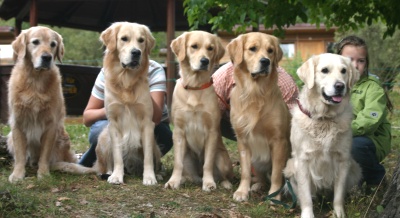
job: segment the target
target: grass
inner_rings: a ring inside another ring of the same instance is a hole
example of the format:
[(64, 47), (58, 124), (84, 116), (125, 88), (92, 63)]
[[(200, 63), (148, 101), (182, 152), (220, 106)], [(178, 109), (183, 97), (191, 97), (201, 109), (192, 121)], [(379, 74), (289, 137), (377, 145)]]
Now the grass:
[[(36, 179), (36, 169), (28, 167), (26, 180), (16, 184), (9, 184), (8, 179), (12, 169), (11, 161), (4, 153), (0, 157), (0, 217), (271, 217), (299, 217), (300, 211), (299, 207), (293, 210), (287, 210), (280, 206), (272, 207), (263, 200), (267, 192), (252, 193), (248, 202), (238, 203), (232, 199), (233, 193), (238, 187), (240, 175), (239, 159), (235, 142), (223, 139), (230, 154), (234, 167), (235, 177), (232, 190), (225, 190), (219, 187), (210, 193), (203, 192), (200, 185), (186, 183), (178, 190), (167, 190), (162, 187), (172, 174), (173, 156), (172, 150), (161, 159), (166, 169), (166, 177), (156, 185), (151, 187), (142, 185), (142, 180), (138, 177), (126, 176), (124, 185), (111, 185), (94, 175), (72, 175), (64, 173), (55, 172), (41, 180)], [(357, 190), (352, 191), (346, 199), (345, 209), (348, 217), (372, 217), (382, 211), (381, 200), (386, 190), (380, 188), (370, 195), (366, 195)], [(399, 92), (393, 91), (390, 96), (396, 108), (390, 117), (393, 137), (392, 144), (392, 151), (383, 163), (388, 171), (387, 177), (390, 181), (400, 153), (400, 96)], [(88, 128), (79, 123), (69, 121), (66, 128), (70, 135), (74, 150), (78, 153), (84, 152), (88, 147)], [(329, 197), (314, 200), (314, 210), (317, 217), (333, 217), (331, 212), (332, 206)], [(0, 123), (0, 134), (5, 135), (9, 132), (9, 127)], [(285, 198), (284, 203), (292, 204), (291, 198)]]

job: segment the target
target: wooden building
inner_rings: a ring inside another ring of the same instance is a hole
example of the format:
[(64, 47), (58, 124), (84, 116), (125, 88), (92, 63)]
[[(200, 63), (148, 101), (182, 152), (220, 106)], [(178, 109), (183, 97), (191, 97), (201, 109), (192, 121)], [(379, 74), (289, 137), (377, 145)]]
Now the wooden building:
[[(293, 58), (296, 54), (301, 55), (303, 61), (307, 60), (310, 56), (322, 53), (328, 52), (332, 46), (335, 40), (334, 39), (335, 32), (337, 28), (331, 28), (327, 29), (322, 23), (318, 29), (315, 25), (307, 24), (296, 24), (285, 29), (285, 34), (284, 38), (280, 39), (281, 47), (284, 52), (284, 61)], [(218, 35), (221, 39), (224, 45), (228, 44), (231, 40), (237, 36), (226, 32), (218, 32)], [(263, 32), (269, 34), (273, 34), (273, 29), (266, 29), (260, 26), (259, 32)], [(230, 61), (227, 52), (224, 57), (220, 63), (224, 63)]]

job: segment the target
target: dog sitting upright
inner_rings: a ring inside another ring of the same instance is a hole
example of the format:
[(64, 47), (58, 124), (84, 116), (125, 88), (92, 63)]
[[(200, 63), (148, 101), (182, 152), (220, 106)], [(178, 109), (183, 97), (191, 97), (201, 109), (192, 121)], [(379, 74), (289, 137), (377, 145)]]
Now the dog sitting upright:
[[(271, 178), (271, 186), (269, 190), (270, 194), (280, 189), (283, 184), (283, 176), (282, 171), (290, 154), (290, 122), (291, 116), (281, 94), (278, 84), (278, 74), (277, 69), (279, 61), (282, 59), (282, 52), (277, 38), (267, 34), (254, 32), (241, 35), (230, 42), (227, 46), (228, 51), (234, 66), (234, 74), (235, 86), (231, 92), (231, 108), (230, 119), (237, 138), (238, 150), (240, 158), (241, 172), (241, 179), (240, 184), (233, 197), (237, 201), (247, 201), (250, 189), (255, 192), (267, 184), (267, 178)], [(256, 173), (255, 178), (255, 184), (251, 186), (251, 166), (253, 166)], [(281, 195), (274, 197), (279, 200)]]
[(107, 117), (109, 121), (108, 126), (100, 133), (96, 150), (97, 159), (92, 169), (78, 164), (61, 163), (56, 166), (56, 170), (80, 174), (96, 173), (103, 174), (112, 174), (108, 178), (108, 182), (114, 184), (123, 184), (125, 171), (131, 174), (139, 174), (143, 172), (143, 185), (153, 185), (157, 184), (155, 170), (160, 169), (160, 163), (161, 153), (155, 141), (154, 132), (155, 123), (152, 121), (153, 113), (153, 105), (150, 93), (148, 80), (149, 58), (150, 51), (154, 46), (155, 40), (147, 26), (138, 23), (122, 22), (116, 22), (101, 33), (100, 39), (106, 47), (104, 58), (105, 92), (105, 99), (104, 103)]
[(64, 54), (64, 47), (61, 35), (54, 31), (46, 27), (42, 27), (38, 26), (23, 30), (12, 44), (14, 51), (14, 57), (16, 64), (11, 73), (8, 90), (9, 120), (11, 131), (8, 137), (8, 149), (13, 156), (15, 161), (13, 173), (9, 176), (9, 182), (16, 182), (25, 178), (25, 166), (28, 159), (31, 166), (38, 164), (37, 176), (40, 178), (49, 174), (49, 170), (58, 162), (76, 162), (75, 154), (70, 149), (70, 142), (69, 137), (64, 128), (65, 108), (61, 84), (61, 76), (58, 68), (55, 64), (55, 59), (61, 60)]
[(227, 151), (222, 141), (220, 130), (220, 122), (221, 116), (218, 105), (216, 93), (212, 84), (211, 76), (214, 67), (219, 61), (224, 54), (224, 49), (216, 35), (201, 31), (193, 31), (191, 32), (186, 32), (180, 36), (171, 43), (171, 48), (176, 55), (180, 64), (180, 73), (181, 77), (176, 84), (173, 96), (171, 115), (172, 121), (174, 125), (173, 135), (174, 147), (174, 169), (171, 177), (165, 185), (166, 188), (179, 188), (182, 181), (182, 173), (186, 177), (195, 182), (202, 183), (202, 188), (205, 192), (216, 188), (215, 180), (222, 180), (221, 185), (226, 188), (231, 188), (231, 184), (229, 180), (233, 177), (232, 165)]
[(299, 95), (298, 107), (293, 108), (293, 115), (291, 131), (292, 157), (288, 161), (284, 172), (285, 176), (289, 178), (298, 197), (301, 208), (301, 218), (314, 218), (312, 198), (318, 193), (326, 191), (334, 193), (333, 206), (335, 217), (345, 217), (344, 204), (345, 192), (358, 183), (361, 177), (361, 170), (358, 164), (352, 159), (351, 154), (352, 133), (351, 124), (353, 116), (350, 101), (350, 90), (359, 78), (359, 73), (353, 66), (349, 58), (334, 54), (322, 54), (312, 57), (297, 70), (298, 76), (305, 84)]

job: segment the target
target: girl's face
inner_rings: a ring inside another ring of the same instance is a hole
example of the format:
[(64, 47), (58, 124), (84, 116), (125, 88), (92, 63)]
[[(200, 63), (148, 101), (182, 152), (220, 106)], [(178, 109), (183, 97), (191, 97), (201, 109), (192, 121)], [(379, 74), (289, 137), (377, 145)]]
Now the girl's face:
[(360, 75), (363, 75), (367, 65), (367, 52), (365, 48), (365, 47), (351, 45), (347, 45), (342, 48), (342, 52), (341, 55), (350, 58), (353, 65), (360, 73)]

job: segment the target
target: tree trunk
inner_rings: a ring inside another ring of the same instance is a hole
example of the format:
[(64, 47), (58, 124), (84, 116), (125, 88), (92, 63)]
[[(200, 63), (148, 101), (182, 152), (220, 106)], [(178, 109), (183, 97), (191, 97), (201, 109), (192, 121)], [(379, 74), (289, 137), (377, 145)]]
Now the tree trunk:
[(392, 179), (384, 196), (381, 205), (385, 208), (383, 212), (379, 215), (379, 217), (386, 218), (396, 218), (400, 217), (400, 206), (399, 208), (400, 202), (400, 158), (399, 158), (394, 174)]

